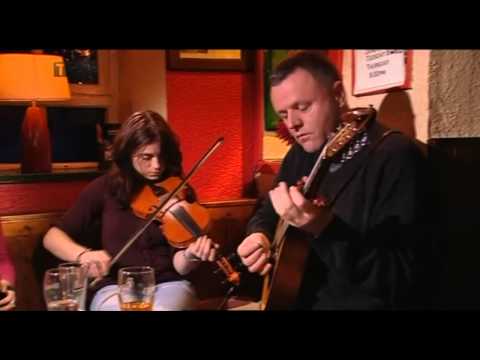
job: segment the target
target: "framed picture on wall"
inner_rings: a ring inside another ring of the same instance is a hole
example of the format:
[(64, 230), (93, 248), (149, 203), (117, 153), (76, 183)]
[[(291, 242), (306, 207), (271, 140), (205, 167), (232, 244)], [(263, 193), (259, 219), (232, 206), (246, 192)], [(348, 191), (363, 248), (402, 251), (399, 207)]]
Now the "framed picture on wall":
[(254, 60), (254, 51), (237, 49), (181, 49), (177, 50), (167, 50), (167, 69), (172, 70), (197, 71), (248, 71), (252, 69)]
[(69, 83), (82, 85), (83, 84), (97, 85), (99, 83), (98, 68), (98, 51), (93, 49), (45, 49), (43, 53), (61, 55), (64, 59), (66, 67)]
[(82, 49), (44, 49), (42, 52), (49, 54), (54, 54), (63, 56), (66, 66), (67, 76), (69, 80), (71, 90), (73, 94), (92, 95), (105, 95), (110, 94), (111, 90), (110, 91), (111, 74), (114, 69), (111, 65), (112, 50)]

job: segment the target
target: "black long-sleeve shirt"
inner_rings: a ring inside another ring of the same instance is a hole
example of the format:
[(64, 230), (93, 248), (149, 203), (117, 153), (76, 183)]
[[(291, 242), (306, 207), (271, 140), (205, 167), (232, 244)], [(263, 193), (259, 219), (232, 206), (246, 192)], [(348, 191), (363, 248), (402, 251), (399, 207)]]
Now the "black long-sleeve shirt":
[[(334, 218), (321, 235), (312, 241), (310, 254), (304, 273), (303, 283), (298, 298), (297, 308), (330, 309), (372, 309), (421, 307), (426, 306), (428, 271), (430, 271), (431, 245), (428, 228), (428, 196), (425, 160), (417, 145), (400, 133), (393, 133), (387, 137), (370, 153), (371, 148), (386, 130), (374, 121), (367, 130), (369, 144), (338, 168), (338, 163), (330, 166), (316, 192), (330, 199), (339, 193), (332, 207)], [(308, 176), (320, 152), (307, 154), (297, 143), (290, 150), (283, 161), (277, 180), (293, 185), (303, 176)], [(272, 241), (278, 218), (268, 197), (249, 223), (247, 233), (264, 232)], [(338, 191), (346, 179), (351, 179), (342, 191)]]
[[(130, 208), (125, 208), (111, 193), (109, 186), (109, 175), (103, 175), (90, 183), (81, 193), (77, 201), (55, 225), (62, 230), (80, 244), (96, 249), (102, 249), (106, 251), (113, 257), (118, 253), (137, 230), (144, 225), (145, 220), (135, 216)], [(155, 278), (157, 283), (182, 279), (173, 266), (173, 255), (175, 251), (168, 243), (158, 225), (154, 221), (145, 231), (119, 259), (115, 266), (105, 278), (93, 289), (92, 293), (102, 287), (116, 283), (116, 276), (119, 268), (127, 266), (152, 266), (155, 271)]]

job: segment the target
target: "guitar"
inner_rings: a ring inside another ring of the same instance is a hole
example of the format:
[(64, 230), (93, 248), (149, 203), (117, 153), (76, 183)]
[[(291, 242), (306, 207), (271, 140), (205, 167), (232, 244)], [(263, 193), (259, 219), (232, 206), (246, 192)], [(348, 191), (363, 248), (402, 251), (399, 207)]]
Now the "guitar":
[[(272, 253), (272, 269), (264, 278), (261, 302), (260, 306), (262, 310), (274, 310), (289, 309), (295, 303), (303, 276), (306, 261), (310, 246), (310, 237), (305, 233), (293, 228), (286, 222), (280, 218), (277, 225), (271, 249)], [(315, 195), (319, 182), (327, 171), (332, 159), (360, 133), (375, 116), (376, 112), (372, 107), (367, 108), (356, 108), (346, 113), (342, 127), (327, 143), (318, 157), (301, 191), (306, 198), (311, 198)]]

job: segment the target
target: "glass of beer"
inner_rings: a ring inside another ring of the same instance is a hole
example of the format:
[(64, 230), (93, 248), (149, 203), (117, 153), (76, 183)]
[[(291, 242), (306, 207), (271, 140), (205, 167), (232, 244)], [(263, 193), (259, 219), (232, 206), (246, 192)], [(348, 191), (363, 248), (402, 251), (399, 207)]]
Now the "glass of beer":
[(57, 268), (50, 269), (45, 272), (43, 285), (44, 297), (48, 311), (76, 311), (80, 310), (80, 304), (78, 299), (78, 295), (75, 291), (77, 281), (80, 276), (80, 267), (75, 271), (68, 268), (57, 267)]
[(119, 269), (118, 275), (119, 299), (120, 307), (122, 311), (149, 311), (153, 310), (153, 305), (155, 289), (155, 278), (153, 268), (148, 266), (133, 266)]
[(77, 262), (67, 262), (57, 265), (61, 268), (64, 268), (70, 275), (73, 279), (73, 291), (75, 294), (79, 307), (79, 311), (85, 311), (86, 301), (86, 297), (88, 281), (88, 273), (90, 264), (86, 263), (85, 264), (81, 264)]

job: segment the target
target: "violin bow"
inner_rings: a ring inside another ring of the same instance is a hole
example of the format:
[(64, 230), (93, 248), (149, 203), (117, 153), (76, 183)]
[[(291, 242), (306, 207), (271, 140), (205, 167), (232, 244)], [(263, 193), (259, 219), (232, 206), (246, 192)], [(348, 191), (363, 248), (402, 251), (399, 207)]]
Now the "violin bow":
[[(223, 144), (224, 138), (220, 137), (201, 158), (200, 158), (180, 184), (171, 192), (170, 192), (156, 209), (155, 211), (150, 214), (145, 223), (126, 243), (110, 262), (106, 273), (108, 274), (111, 268), (125, 252), (143, 233), (150, 224), (155, 220), (156, 216), (170, 200), (178, 194), (182, 190), (185, 185), (203, 163), (216, 151), (219, 146)], [(99, 276), (90, 283), (89, 287), (95, 286), (104, 276)]]

